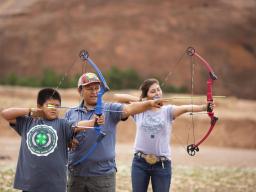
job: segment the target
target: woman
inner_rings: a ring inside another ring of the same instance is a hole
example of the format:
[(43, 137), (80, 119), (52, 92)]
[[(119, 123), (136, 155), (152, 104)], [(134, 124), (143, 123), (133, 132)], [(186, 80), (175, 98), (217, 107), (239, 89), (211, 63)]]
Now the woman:
[[(148, 187), (149, 181), (151, 180), (153, 192), (169, 192), (171, 181), (172, 170), (171, 163), (171, 152), (169, 143), (172, 129), (172, 121), (184, 113), (189, 112), (197, 112), (206, 111), (207, 107), (207, 104), (203, 105), (183, 105), (179, 106), (173, 105), (166, 105), (160, 108), (152, 108), (152, 109), (132, 116), (136, 123), (136, 127), (137, 129), (134, 147), (135, 153), (132, 165), (132, 172), (131, 170), (133, 192), (146, 192)], [(140, 87), (141, 91), (141, 100), (150, 100), (162, 97), (162, 91), (157, 79), (146, 79)], [(211, 103), (211, 109), (213, 106)]]

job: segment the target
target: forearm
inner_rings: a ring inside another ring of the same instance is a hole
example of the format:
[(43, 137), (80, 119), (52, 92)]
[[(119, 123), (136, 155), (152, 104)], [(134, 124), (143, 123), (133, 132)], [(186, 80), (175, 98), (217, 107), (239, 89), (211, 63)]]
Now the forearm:
[(173, 117), (175, 118), (187, 112), (199, 112), (206, 111), (207, 109), (207, 105), (183, 105), (179, 106), (174, 106), (173, 109), (174, 109), (173, 112)]
[(31, 109), (29, 108), (10, 108), (3, 110), (1, 113), (2, 117), (8, 121), (10, 121), (14, 120), (18, 117), (28, 115), (31, 111)]
[(95, 121), (93, 118), (92, 120), (88, 120), (80, 121), (76, 124), (74, 131), (76, 133), (81, 131), (85, 131), (86, 129), (93, 128), (95, 123)]
[(200, 112), (208, 110), (207, 109), (207, 105), (188, 105), (186, 111), (187, 112)]
[(79, 126), (92, 127), (94, 126), (95, 120), (93, 119), (89, 120), (86, 120), (80, 121), (76, 124)]
[(131, 115), (137, 114), (143, 112), (152, 108), (152, 105), (150, 100), (146, 100), (148, 101), (135, 102), (131, 103), (132, 104), (126, 105), (124, 107), (124, 112), (127, 117)]
[(113, 100), (120, 103), (125, 103), (138, 102), (139, 100), (139, 98), (135, 96), (127, 94), (113, 94)]

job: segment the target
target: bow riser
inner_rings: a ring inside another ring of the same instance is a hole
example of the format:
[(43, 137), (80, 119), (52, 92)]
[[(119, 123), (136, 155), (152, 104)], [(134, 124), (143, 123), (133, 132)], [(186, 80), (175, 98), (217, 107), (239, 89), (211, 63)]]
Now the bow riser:
[[(207, 81), (207, 101), (209, 102), (213, 102), (213, 97), (212, 94), (213, 96), (212, 88), (213, 84), (213, 80), (209, 78)], [(212, 108), (211, 110), (209, 103), (207, 107), (207, 112), (212, 112)]]

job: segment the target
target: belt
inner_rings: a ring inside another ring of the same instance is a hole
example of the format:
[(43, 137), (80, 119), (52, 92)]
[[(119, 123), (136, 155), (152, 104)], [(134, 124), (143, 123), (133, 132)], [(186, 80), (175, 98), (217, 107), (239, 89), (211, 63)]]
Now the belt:
[(162, 162), (168, 160), (168, 158), (164, 156), (157, 156), (153, 154), (144, 154), (143, 152), (139, 151), (134, 154), (134, 155), (141, 158), (145, 159), (146, 162), (152, 165), (158, 162)]

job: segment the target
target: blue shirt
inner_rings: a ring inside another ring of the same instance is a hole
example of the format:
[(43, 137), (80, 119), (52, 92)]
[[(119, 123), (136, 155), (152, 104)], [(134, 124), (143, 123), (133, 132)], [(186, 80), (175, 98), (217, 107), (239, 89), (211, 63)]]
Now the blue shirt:
[[(119, 103), (103, 103), (103, 114), (105, 117), (105, 124), (101, 126), (101, 130), (107, 135), (98, 144), (96, 148), (90, 156), (79, 164), (73, 167), (72, 174), (76, 176), (95, 176), (107, 174), (112, 173), (116, 171), (115, 156), (116, 132), (116, 125), (122, 118), (123, 105)], [(79, 145), (76, 149), (69, 152), (69, 163), (72, 164), (77, 161), (81, 159), (96, 142), (98, 135), (94, 129), (90, 129), (79, 133), (74, 137), (79, 141)], [(88, 120), (92, 118), (94, 114), (95, 110), (86, 110), (82, 102), (79, 106), (68, 111), (65, 116), (66, 119), (71, 122), (77, 122), (83, 120)]]

